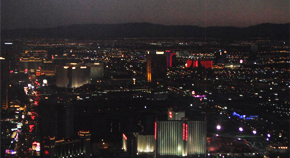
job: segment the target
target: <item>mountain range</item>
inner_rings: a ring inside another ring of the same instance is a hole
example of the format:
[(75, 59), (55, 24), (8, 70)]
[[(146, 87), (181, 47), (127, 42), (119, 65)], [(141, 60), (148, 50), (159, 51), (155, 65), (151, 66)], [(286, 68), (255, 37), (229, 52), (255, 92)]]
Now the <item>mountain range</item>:
[(174, 37), (197, 38), (202, 38), (207, 37), (207, 38), (230, 39), (240, 39), (258, 37), (273, 39), (289, 39), (290, 35), (290, 23), (282, 24), (274, 24), (268, 23), (262, 24), (246, 27), (223, 27), (219, 26), (215, 27), (203, 27), (188, 25), (165, 25), (146, 23), (126, 23), (124, 24), (78, 24), (66, 26), (62, 26), (50, 28), (36, 29), (25, 29), (5, 30), (1, 30), (2, 38), (47, 38), (65, 38), (88, 39), (97, 39), (120, 38), (139, 38), (166, 37)]

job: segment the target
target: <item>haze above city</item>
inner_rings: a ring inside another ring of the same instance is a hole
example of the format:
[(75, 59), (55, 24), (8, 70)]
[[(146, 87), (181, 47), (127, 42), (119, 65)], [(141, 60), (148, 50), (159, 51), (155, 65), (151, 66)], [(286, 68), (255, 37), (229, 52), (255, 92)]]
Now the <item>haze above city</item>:
[(5, 0), (1, 2), (1, 29), (38, 28), (44, 28), (71, 25), (74, 24), (111, 24), (148, 22), (149, 23), (169, 25), (194, 25), (203, 27), (214, 26), (226, 26), (245, 27), (265, 23), (289, 23), (289, 10), (290, 4), (288, 0), (218, 0), (220, 1), (208, 0), (205, 1), (197, 0), (127, 0), (118, 1), (112, 0), (100, 1), (102, 0), (60, 0), (48, 0), (44, 1), (28, 0), (24, 1), (20, 0), (11, 1)]

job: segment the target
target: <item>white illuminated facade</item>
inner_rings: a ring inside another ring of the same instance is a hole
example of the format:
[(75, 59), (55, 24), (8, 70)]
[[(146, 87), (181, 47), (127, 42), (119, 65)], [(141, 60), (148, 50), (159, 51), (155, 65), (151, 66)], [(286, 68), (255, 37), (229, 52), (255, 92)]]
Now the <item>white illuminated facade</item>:
[(157, 122), (157, 155), (168, 155), (183, 156), (185, 153), (185, 143), (183, 137), (183, 122), (181, 121), (161, 121)]
[(103, 78), (104, 76), (104, 67), (103, 63), (89, 63), (84, 65), (79, 63), (70, 63), (65, 66), (60, 66), (56, 68), (56, 85), (57, 87), (70, 88), (77, 88), (82, 86), (86, 84), (90, 84), (92, 79), (96, 79)]
[(200, 154), (201, 155), (205, 155), (206, 153), (206, 138), (207, 140), (206, 133), (207, 129), (206, 128), (206, 122), (204, 121), (188, 121), (187, 123), (188, 127), (187, 130), (188, 134), (187, 143), (187, 155), (196, 155)]
[[(123, 143), (122, 148), (125, 152), (136, 151), (136, 155), (147, 154), (153, 154), (157, 157), (180, 156), (186, 156), (190, 157), (199, 155), (202, 156), (206, 156), (207, 152), (207, 148), (206, 144), (207, 140), (207, 136), (206, 121), (189, 121), (182, 116), (181, 119), (171, 120), (174, 118), (170, 118), (172, 113), (170, 113), (171, 109), (169, 109), (168, 114), (169, 116), (168, 121), (156, 121), (155, 126), (154, 135), (143, 135), (136, 133), (132, 135), (135, 138), (130, 138), (129, 144), (126, 136), (124, 133), (122, 139)], [(136, 146), (133, 145), (135, 140), (137, 139)], [(184, 117), (184, 111), (182, 115)]]
[(140, 153), (153, 153), (155, 150), (155, 142), (156, 144), (155, 140), (154, 135), (138, 135), (137, 138), (137, 152)]
[(122, 134), (122, 148), (126, 153), (127, 151), (128, 148), (127, 147), (127, 138), (125, 134)]
[(206, 121), (188, 121), (183, 120), (179, 121), (156, 121), (156, 140), (157, 140), (156, 144), (157, 146), (156, 151), (156, 155), (165, 156), (187, 156), (202, 155), (206, 155)]

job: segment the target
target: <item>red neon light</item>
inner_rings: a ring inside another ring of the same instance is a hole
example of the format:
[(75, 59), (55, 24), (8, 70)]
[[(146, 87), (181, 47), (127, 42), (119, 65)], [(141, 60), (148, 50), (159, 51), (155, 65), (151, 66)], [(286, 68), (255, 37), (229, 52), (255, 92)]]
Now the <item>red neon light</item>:
[(155, 121), (155, 130), (154, 137), (156, 141), (157, 135), (157, 123)]
[(35, 116), (31, 116), (31, 119), (34, 120), (35, 118)]
[(123, 134), (123, 137), (126, 141), (127, 139), (127, 138), (125, 134)]
[(206, 68), (212, 68), (213, 66), (213, 61), (200, 61), (202, 66)]
[(173, 119), (171, 118), (173, 118), (172, 111), (169, 111), (169, 118)]
[(36, 107), (38, 105), (38, 101), (34, 101)]
[(13, 73), (13, 70), (11, 70), (10, 73)]
[(34, 125), (29, 125), (29, 130), (30, 128), (29, 132), (32, 132)]
[(186, 135), (185, 139), (187, 142), (188, 138), (188, 125), (186, 123)]
[(49, 151), (45, 150), (44, 154), (45, 152), (45, 155), (49, 155)]
[(34, 142), (31, 144), (36, 145), (40, 144), (38, 143), (40, 142)]
[(28, 69), (25, 69), (25, 72), (28, 72)]
[(175, 55), (177, 55), (177, 53), (171, 53), (170, 56), (170, 67), (172, 67), (172, 57)]
[(193, 67), (198, 67), (198, 61), (193, 61)]
[(183, 123), (183, 140), (185, 140), (185, 123)]
[(191, 67), (192, 63), (192, 60), (187, 60), (187, 68)]

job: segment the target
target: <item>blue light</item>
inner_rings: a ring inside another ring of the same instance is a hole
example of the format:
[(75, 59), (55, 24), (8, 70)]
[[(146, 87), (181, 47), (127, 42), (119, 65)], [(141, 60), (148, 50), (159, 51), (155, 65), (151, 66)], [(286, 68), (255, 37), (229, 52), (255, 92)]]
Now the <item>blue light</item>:
[(247, 117), (246, 115), (241, 115), (235, 112), (233, 112), (233, 116), (236, 116), (240, 118), (240, 119), (251, 120), (254, 118), (257, 118), (259, 116), (257, 115), (251, 115)]

